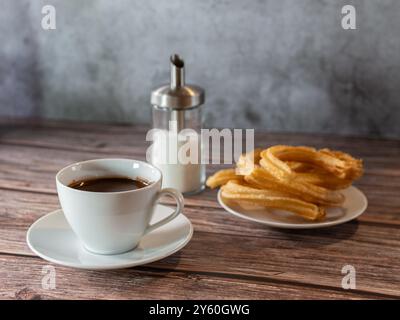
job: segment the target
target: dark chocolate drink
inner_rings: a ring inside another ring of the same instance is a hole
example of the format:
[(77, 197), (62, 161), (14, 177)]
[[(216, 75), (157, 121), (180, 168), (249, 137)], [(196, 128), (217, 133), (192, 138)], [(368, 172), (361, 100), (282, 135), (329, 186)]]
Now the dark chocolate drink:
[(69, 183), (69, 187), (79, 190), (93, 192), (117, 192), (134, 190), (139, 189), (145, 187), (149, 185), (149, 183), (143, 180), (139, 179), (134, 179), (123, 177), (104, 177), (98, 178), (75, 181), (70, 184)]

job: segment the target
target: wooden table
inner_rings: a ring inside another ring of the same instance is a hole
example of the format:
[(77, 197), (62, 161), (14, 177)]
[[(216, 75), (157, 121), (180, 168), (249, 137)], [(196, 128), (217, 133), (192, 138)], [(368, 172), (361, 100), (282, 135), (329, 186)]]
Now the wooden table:
[[(400, 140), (367, 139), (329, 135), (301, 134), (256, 133), (256, 144), (262, 146), (277, 144), (304, 144), (319, 147), (337, 148), (364, 159), (366, 174), (356, 185), (367, 195), (369, 202), (368, 210), (357, 220), (338, 226), (324, 229), (301, 231), (273, 229), (231, 216), (218, 205), (215, 191), (207, 190), (199, 195), (187, 197), (184, 212), (194, 225), (195, 233), (190, 243), (179, 252), (163, 260), (139, 267), (113, 271), (85, 271), (55, 265), (56, 275), (56, 289), (42, 289), (42, 267), (50, 264), (31, 253), (25, 241), (26, 231), (35, 220), (59, 207), (54, 176), (59, 169), (73, 162), (92, 158), (119, 157), (144, 159), (147, 145), (145, 138), (147, 127), (138, 127), (61, 122), (28, 122), (2, 119), (0, 126), (0, 298), (15, 299), (79, 299), (83, 298), (128, 299), (156, 298), (161, 299), (337, 299), (400, 298)], [(342, 290), (342, 267), (349, 264), (356, 268), (356, 289)], [(217, 166), (208, 166), (208, 173), (215, 171)]]

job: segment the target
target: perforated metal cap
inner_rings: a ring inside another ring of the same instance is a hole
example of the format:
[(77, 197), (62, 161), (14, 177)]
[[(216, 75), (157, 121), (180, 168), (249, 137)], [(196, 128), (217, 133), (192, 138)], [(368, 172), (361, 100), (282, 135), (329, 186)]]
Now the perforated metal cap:
[(198, 86), (185, 84), (185, 76), (184, 63), (183, 59), (176, 54), (175, 54), (170, 57), (171, 74), (170, 83), (171, 84), (163, 86), (152, 91), (151, 96), (151, 104), (157, 106), (179, 110), (192, 108), (200, 105), (204, 103), (205, 97), (204, 89)]

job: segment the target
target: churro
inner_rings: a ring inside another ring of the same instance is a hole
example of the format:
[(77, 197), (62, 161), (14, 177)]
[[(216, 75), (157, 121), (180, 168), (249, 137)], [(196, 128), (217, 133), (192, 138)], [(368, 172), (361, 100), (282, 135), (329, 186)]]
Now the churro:
[(318, 150), (310, 147), (298, 147), (278, 145), (264, 150), (256, 149), (251, 152), (241, 155), (235, 168), (221, 170), (208, 178), (207, 185), (211, 188), (221, 187), (221, 194), (223, 198), (242, 203), (251, 203), (257, 206), (286, 210), (310, 220), (319, 220), (325, 218), (325, 207), (334, 206), (340, 206), (345, 199), (340, 190), (348, 187), (363, 174), (362, 161), (354, 158), (347, 153), (325, 149)]

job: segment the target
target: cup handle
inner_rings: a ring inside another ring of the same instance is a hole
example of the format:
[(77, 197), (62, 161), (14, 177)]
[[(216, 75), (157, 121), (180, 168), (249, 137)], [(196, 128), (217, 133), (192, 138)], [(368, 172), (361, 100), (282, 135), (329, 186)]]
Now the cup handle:
[(183, 196), (180, 192), (175, 189), (171, 188), (165, 188), (161, 190), (158, 192), (156, 202), (161, 197), (165, 195), (168, 195), (174, 198), (176, 202), (177, 206), (175, 210), (172, 214), (158, 222), (154, 224), (148, 226), (144, 233), (144, 235), (167, 223), (172, 220), (181, 213), (184, 207), (184, 200)]

